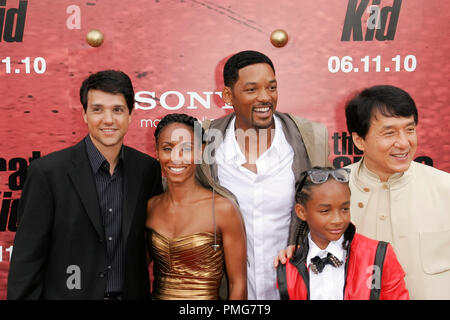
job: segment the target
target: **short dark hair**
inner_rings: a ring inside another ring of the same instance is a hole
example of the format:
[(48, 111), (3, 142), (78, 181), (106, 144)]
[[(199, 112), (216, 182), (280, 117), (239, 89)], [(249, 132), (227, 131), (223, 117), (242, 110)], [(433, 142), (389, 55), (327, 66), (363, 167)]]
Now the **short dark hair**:
[[(174, 113), (165, 115), (158, 124), (156, 128), (154, 134), (156, 144), (160, 134), (164, 127), (172, 123), (180, 123), (192, 128), (195, 135), (195, 139), (198, 139), (199, 142), (202, 143), (204, 131), (199, 121), (195, 118), (186, 114)], [(195, 132), (195, 123), (198, 123), (200, 129), (201, 127), (201, 132)]]
[(229, 58), (225, 64), (223, 72), (224, 85), (228, 87), (233, 88), (234, 84), (238, 81), (239, 75), (239, 70), (249, 65), (260, 63), (265, 63), (269, 64), (275, 74), (275, 70), (272, 61), (267, 56), (262, 53), (256, 51), (246, 50), (238, 53)]
[(416, 124), (418, 123), (418, 112), (414, 101), (408, 93), (400, 88), (389, 85), (378, 85), (363, 90), (348, 102), (345, 109), (347, 126), (348, 131), (351, 133), (355, 132), (364, 139), (369, 130), (372, 117), (376, 110), (386, 117), (408, 117), (413, 116)]
[(84, 80), (80, 89), (80, 100), (85, 112), (87, 111), (88, 95), (89, 90), (98, 90), (103, 91), (108, 93), (119, 94), (123, 94), (125, 99), (130, 113), (132, 112), (134, 105), (134, 91), (131, 80), (124, 72), (115, 70), (104, 70), (90, 75), (89, 77)]

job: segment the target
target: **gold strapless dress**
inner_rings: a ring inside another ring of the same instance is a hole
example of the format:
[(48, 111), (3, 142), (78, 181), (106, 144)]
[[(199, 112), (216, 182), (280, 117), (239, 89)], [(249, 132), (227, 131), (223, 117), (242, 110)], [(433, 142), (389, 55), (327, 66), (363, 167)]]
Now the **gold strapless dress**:
[(154, 277), (152, 299), (175, 300), (211, 300), (218, 299), (218, 293), (223, 273), (224, 259), (221, 234), (217, 234), (216, 238), (217, 250), (213, 249), (214, 241), (214, 233), (208, 232), (201, 232), (179, 237), (173, 239), (169, 239), (153, 230), (149, 229), (149, 245), (154, 263), (153, 271)]

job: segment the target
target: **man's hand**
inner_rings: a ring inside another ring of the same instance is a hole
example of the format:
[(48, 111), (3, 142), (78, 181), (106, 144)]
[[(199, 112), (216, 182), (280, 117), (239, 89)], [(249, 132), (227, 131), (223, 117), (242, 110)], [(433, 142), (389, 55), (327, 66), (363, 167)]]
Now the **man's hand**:
[(287, 259), (291, 259), (295, 251), (295, 245), (290, 245), (285, 249), (281, 250), (278, 255), (278, 256), (275, 257), (274, 262), (274, 268), (277, 268), (280, 261), (283, 264), (285, 264), (287, 260)]

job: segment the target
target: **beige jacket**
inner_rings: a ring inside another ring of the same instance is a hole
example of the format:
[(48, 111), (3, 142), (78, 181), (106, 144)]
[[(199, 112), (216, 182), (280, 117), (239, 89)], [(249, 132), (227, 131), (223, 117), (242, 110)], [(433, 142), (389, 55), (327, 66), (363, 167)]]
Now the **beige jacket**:
[(370, 237), (376, 234), (375, 226), (362, 222), (369, 215), (378, 215), (373, 219), (390, 219), (392, 245), (400, 263), (406, 272), (406, 284), (412, 299), (450, 299), (450, 174), (416, 162), (412, 162), (410, 168), (399, 178), (385, 183), (384, 188), (389, 191), (390, 212), (385, 216), (367, 209), (367, 207), (376, 208), (377, 204), (373, 205), (376, 197), (371, 197), (372, 190), (377, 187), (374, 183), (382, 183), (362, 179), (360, 172), (363, 160), (349, 166), (352, 171), (350, 180), (351, 196), (351, 209), (352, 221), (360, 234)]
[[(287, 139), (294, 151), (294, 158), (292, 168), (295, 178), (297, 187), (300, 182), (301, 172), (307, 168), (315, 166), (330, 166), (329, 158), (328, 129), (323, 125), (309, 120), (285, 113), (274, 112), (281, 121), (283, 125), (283, 131)], [(235, 117), (233, 113), (216, 120), (203, 120), (202, 125), (206, 132), (207, 145), (205, 149), (204, 159), (201, 164), (197, 166), (197, 179), (206, 187), (214, 186), (215, 191), (221, 195), (233, 201), (239, 207), (236, 199), (230, 191), (218, 184), (217, 164), (205, 155), (210, 153), (209, 144), (214, 142), (209, 141), (212, 131), (208, 132), (209, 129), (215, 129), (222, 133), (223, 138), (230, 121)], [(295, 231), (301, 223), (293, 210), (290, 230), (289, 243), (295, 243)], [(214, 146), (217, 148), (221, 141)], [(306, 153), (307, 157), (302, 157)]]

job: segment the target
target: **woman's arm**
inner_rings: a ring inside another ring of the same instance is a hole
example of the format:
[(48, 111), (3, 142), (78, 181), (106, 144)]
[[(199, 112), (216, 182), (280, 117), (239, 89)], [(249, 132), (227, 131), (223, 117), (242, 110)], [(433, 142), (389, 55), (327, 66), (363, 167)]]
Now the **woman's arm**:
[(148, 200), (147, 205), (145, 228), (145, 238), (146, 246), (147, 264), (150, 264), (152, 260), (151, 249), (151, 229), (153, 229), (155, 222), (155, 220), (157, 220), (156, 214), (157, 204), (157, 200), (158, 200), (160, 196), (159, 195), (155, 196), (154, 196)]
[(229, 300), (247, 299), (247, 263), (246, 240), (244, 225), (240, 212), (232, 203), (232, 202), (224, 198), (220, 198), (220, 200), (216, 202), (216, 210), (217, 224), (220, 230), (222, 236), (226, 270), (228, 278)]

